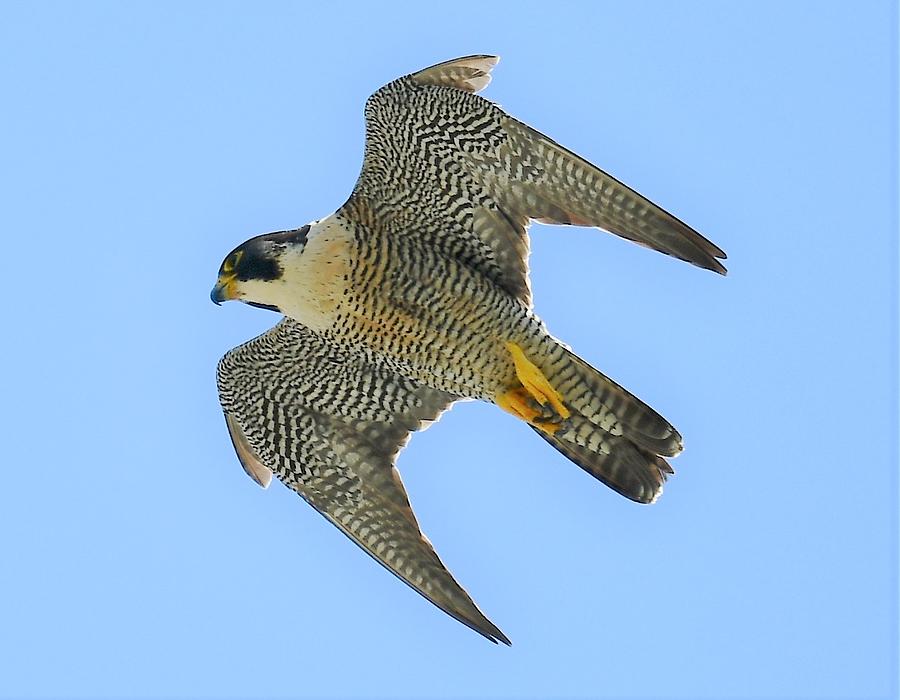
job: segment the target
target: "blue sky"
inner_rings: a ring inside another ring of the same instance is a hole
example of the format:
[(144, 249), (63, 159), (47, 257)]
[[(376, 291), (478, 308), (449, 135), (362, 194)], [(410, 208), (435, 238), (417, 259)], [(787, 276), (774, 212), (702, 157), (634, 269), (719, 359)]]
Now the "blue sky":
[[(0, 9), (0, 194), (4, 271), (3, 485), (0, 498), (0, 697), (356, 697), (877, 698), (897, 693), (897, 187), (896, 4), (659, 2), (427, 3), (361, 6), (339, 3), (4, 3)], [(421, 524), (448, 566), (514, 645), (496, 648), (433, 608), (371, 561), (296, 496), (277, 484), (263, 492), (242, 473), (229, 442), (215, 393), (214, 368), (221, 353), (271, 326), (276, 316), (238, 304), (214, 307), (207, 296), (224, 253), (253, 234), (304, 224), (339, 207), (355, 182), (363, 149), (363, 100), (382, 83), (439, 61), (471, 53), (502, 55), (486, 96), (633, 186), (704, 233), (728, 252), (729, 277), (719, 277), (592, 230), (534, 227), (532, 261), (536, 307), (553, 333), (674, 421), (687, 443), (663, 498), (651, 508), (630, 503), (585, 475), (511, 418), (488, 404), (463, 403), (410, 443), (399, 465)]]

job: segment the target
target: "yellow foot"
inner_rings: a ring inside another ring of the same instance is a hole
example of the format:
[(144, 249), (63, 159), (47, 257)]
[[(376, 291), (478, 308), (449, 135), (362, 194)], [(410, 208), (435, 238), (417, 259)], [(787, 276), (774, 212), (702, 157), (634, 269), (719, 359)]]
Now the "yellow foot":
[(517, 417), (529, 423), (533, 423), (534, 421), (542, 416), (542, 411), (534, 405), (534, 401), (523, 387), (511, 389), (498, 396), (496, 400), (499, 407)]
[(506, 347), (512, 356), (519, 381), (532, 397), (542, 406), (550, 404), (558, 416), (564, 420), (570, 417), (570, 411), (564, 404), (561, 396), (538, 367), (528, 360), (521, 348), (515, 343), (507, 342)]
[(570, 417), (570, 412), (563, 402), (561, 396), (537, 366), (528, 360), (519, 345), (510, 342), (505, 344), (512, 356), (520, 386), (516, 386), (499, 395), (496, 399), (497, 404), (506, 411), (548, 434), (553, 435), (561, 428), (564, 421)]
[(547, 417), (537, 404), (532, 395), (523, 387), (518, 387), (507, 391), (497, 397), (496, 402), (500, 408), (551, 435), (555, 434), (562, 426), (557, 416)]

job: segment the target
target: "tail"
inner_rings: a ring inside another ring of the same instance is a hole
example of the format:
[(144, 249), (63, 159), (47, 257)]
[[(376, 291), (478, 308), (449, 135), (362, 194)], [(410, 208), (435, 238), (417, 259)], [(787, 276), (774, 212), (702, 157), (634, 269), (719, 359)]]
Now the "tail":
[(533, 426), (538, 434), (581, 468), (627, 498), (642, 503), (652, 503), (660, 496), (667, 476), (675, 473), (664, 458), (678, 455), (682, 450), (682, 439), (676, 429), (653, 409), (558, 343), (544, 369), (552, 385), (559, 391), (572, 414), (560, 430), (550, 433)]

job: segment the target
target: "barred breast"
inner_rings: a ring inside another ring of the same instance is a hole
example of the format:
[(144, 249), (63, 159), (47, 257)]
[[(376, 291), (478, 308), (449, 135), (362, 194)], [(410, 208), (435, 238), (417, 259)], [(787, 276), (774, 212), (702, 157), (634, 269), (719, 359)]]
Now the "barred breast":
[(283, 309), (289, 316), (401, 374), (457, 396), (491, 401), (516, 380), (515, 368), (505, 344), (511, 341), (528, 348), (541, 344), (547, 336), (543, 324), (527, 306), (466, 265), (409, 236), (372, 235), (372, 230), (334, 214), (317, 235), (311, 235), (304, 254), (304, 278), (310, 279), (310, 299), (294, 299), (292, 308)]

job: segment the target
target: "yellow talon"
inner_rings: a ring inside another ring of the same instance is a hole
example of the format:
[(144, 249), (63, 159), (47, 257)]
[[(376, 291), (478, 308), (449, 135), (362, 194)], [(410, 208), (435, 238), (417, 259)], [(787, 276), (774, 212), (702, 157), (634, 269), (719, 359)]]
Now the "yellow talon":
[(561, 396), (538, 367), (528, 360), (521, 348), (513, 342), (507, 342), (506, 347), (512, 356), (519, 381), (534, 399), (542, 406), (549, 402), (556, 413), (564, 420), (571, 415), (569, 410), (564, 404)]
[(541, 416), (541, 411), (535, 408), (532, 403), (530, 396), (523, 387), (519, 387), (510, 390), (498, 396), (497, 403), (499, 407), (517, 417), (529, 423), (533, 423), (537, 418)]
[[(562, 397), (536, 365), (529, 361), (520, 347), (514, 343), (508, 342), (506, 347), (512, 356), (520, 386), (516, 386), (497, 396), (496, 402), (499, 407), (533, 426), (550, 435), (554, 435), (562, 426), (562, 422), (572, 415), (562, 401)], [(540, 409), (549, 403), (554, 415), (548, 415), (549, 411)]]
[(496, 402), (499, 407), (548, 434), (553, 435), (562, 427), (561, 423), (546, 418), (541, 410), (535, 408), (535, 398), (523, 387), (518, 387), (505, 392), (497, 397)]

